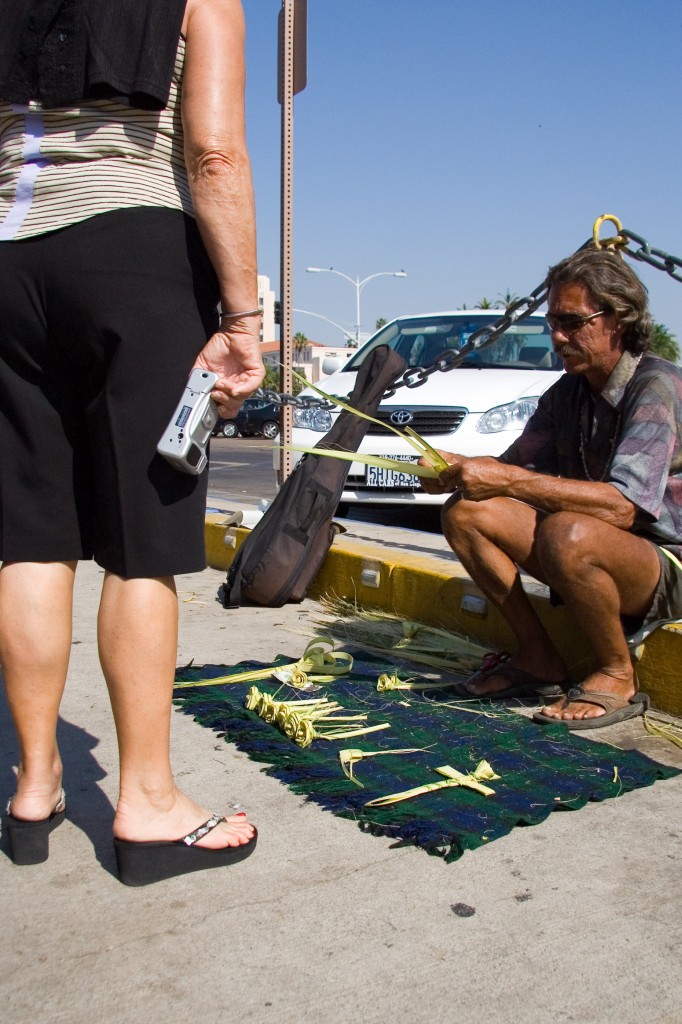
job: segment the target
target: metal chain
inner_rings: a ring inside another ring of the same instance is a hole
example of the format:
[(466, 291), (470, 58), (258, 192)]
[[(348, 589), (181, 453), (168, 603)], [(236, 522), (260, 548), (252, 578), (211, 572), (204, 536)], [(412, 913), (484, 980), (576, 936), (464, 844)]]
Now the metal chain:
[(652, 248), (647, 240), (633, 232), (626, 229), (621, 229), (620, 235), (629, 240), (638, 244), (639, 248), (635, 249), (624, 246), (621, 251), (625, 252), (632, 259), (644, 262), (660, 270), (664, 271), (677, 281), (682, 282), (682, 259), (657, 248)]
[(260, 388), (255, 391), (251, 397), (262, 398), (275, 405), (290, 405), (299, 408), (317, 408), (330, 410), (337, 407), (335, 403), (317, 396), (296, 396), (292, 394), (282, 393), (269, 389)]
[[(416, 367), (408, 369), (384, 391), (381, 401), (393, 397), (401, 387), (411, 389), (421, 386), (436, 372), (446, 372), (455, 368), (471, 353), (485, 348), (491, 344), (514, 324), (535, 312), (546, 300), (548, 294), (545, 279), (541, 284), (527, 296), (516, 301), (492, 324), (482, 327), (471, 335), (467, 343), (459, 350), (448, 350), (438, 357), (430, 367)], [(613, 240), (607, 239), (602, 243), (605, 247), (611, 247), (637, 261), (644, 262), (669, 274), (674, 279), (682, 283), (682, 259), (650, 246), (647, 240), (635, 233), (620, 227), (619, 234)], [(317, 408), (329, 410), (336, 408), (336, 404), (320, 397), (303, 397), (260, 388), (253, 395), (279, 405), (290, 405), (300, 408)], [(595, 244), (591, 237), (577, 251), (581, 251)], [(637, 243), (637, 249), (628, 246), (627, 241)]]

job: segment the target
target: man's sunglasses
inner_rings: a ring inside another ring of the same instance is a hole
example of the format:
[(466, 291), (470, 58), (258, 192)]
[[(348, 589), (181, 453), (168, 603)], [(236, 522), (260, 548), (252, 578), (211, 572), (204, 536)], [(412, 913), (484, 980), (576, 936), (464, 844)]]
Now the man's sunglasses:
[(560, 313), (554, 314), (546, 313), (545, 318), (552, 332), (558, 330), (566, 334), (571, 334), (577, 331), (585, 324), (591, 320), (602, 315), (606, 314), (609, 310), (602, 310), (585, 316), (575, 313)]

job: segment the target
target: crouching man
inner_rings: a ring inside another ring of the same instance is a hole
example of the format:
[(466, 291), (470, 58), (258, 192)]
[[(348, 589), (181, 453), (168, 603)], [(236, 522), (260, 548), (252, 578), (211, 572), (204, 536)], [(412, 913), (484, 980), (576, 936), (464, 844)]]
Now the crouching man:
[[(541, 398), (522, 435), (498, 458), (469, 458), (442, 452), (449, 465), (435, 481), (422, 481), (428, 493), (452, 493), (441, 514), (444, 535), (474, 581), (504, 617), (518, 641), (516, 653), (485, 668), (460, 688), (461, 695), (491, 699), (535, 695), (546, 703), (534, 719), (544, 723), (562, 721), (571, 729), (596, 728), (641, 714), (648, 701), (638, 688), (625, 636), (648, 622), (682, 617), (682, 368), (649, 352), (652, 329), (645, 288), (621, 256), (593, 248), (576, 253), (550, 269), (547, 320), (566, 373)], [(595, 651), (597, 668), (576, 687), (521, 586), (520, 569), (548, 585), (575, 616)]]

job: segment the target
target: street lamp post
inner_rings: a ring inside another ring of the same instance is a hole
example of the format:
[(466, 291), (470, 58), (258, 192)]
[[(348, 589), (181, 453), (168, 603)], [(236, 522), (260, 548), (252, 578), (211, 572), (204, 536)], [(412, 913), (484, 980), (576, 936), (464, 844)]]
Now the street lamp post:
[(331, 324), (340, 330), (344, 335), (348, 342), (352, 342), (352, 334), (349, 329), (334, 321), (329, 318), (314, 312), (297, 308), (293, 308), (293, 312), (310, 316), (323, 320), (326, 322)]
[(355, 328), (356, 344), (359, 344), (361, 323), (360, 308), (360, 294), (365, 285), (371, 280), (380, 276), (405, 277), (408, 275), (403, 270), (394, 272), (379, 272), (370, 275), (361, 280), (359, 277), (353, 278), (333, 268), (306, 267), (306, 272), (315, 273), (320, 273), (329, 272), (338, 275), (351, 283), (356, 288), (356, 323)]

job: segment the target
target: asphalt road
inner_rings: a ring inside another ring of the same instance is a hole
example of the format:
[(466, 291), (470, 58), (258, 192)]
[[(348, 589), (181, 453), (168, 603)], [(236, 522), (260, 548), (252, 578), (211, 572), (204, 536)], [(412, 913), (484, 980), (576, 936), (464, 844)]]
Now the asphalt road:
[(232, 439), (212, 438), (210, 449), (208, 505), (231, 509), (258, 505), (262, 499), (271, 500), (277, 492), (276, 478), (272, 460), (273, 444), (262, 437), (252, 438), (237, 437)]
[[(236, 509), (256, 508), (261, 500), (272, 500), (277, 492), (276, 476), (273, 464), (273, 444), (262, 437), (250, 438), (239, 437), (230, 439), (216, 437), (211, 440), (209, 472), (208, 506), (215, 509), (232, 511)], [(430, 506), (414, 507), (373, 508), (368, 506), (353, 506), (348, 512), (348, 519), (360, 523), (372, 523), (440, 534), (439, 509)]]

